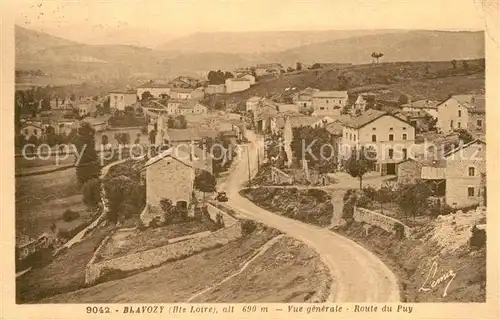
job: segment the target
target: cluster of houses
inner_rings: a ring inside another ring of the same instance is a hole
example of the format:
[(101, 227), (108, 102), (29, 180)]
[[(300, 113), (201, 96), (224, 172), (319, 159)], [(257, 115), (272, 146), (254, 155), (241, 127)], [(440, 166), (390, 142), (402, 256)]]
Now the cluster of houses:
[[(308, 126), (314, 128), (324, 128), (330, 135), (330, 142), (336, 152), (339, 171), (355, 149), (365, 146), (372, 146), (376, 152), (376, 161), (372, 170), (383, 175), (395, 175), (400, 183), (412, 183), (418, 181), (428, 181), (432, 183), (436, 198), (440, 203), (455, 207), (463, 207), (480, 203), (485, 195), (485, 178), (486, 174), (485, 161), (485, 107), (483, 95), (454, 95), (441, 102), (424, 100), (409, 102), (396, 110), (385, 111), (374, 109), (367, 109), (367, 99), (361, 94), (349, 102), (347, 91), (324, 91), (308, 88), (295, 94), (293, 98), (294, 105), (279, 103), (262, 97), (252, 97), (246, 101), (246, 109), (253, 114), (254, 126), (257, 132), (279, 135), (290, 166), (293, 156), (289, 146), (293, 138), (294, 128)], [(434, 146), (424, 150), (425, 144), (416, 143), (416, 135), (420, 132), (430, 131), (429, 122), (435, 122), (435, 130), (443, 137), (450, 136), (458, 129), (466, 129), (475, 140), (467, 144), (456, 144), (454, 149), (442, 153), (442, 146)], [(313, 112), (304, 114), (305, 108)]]

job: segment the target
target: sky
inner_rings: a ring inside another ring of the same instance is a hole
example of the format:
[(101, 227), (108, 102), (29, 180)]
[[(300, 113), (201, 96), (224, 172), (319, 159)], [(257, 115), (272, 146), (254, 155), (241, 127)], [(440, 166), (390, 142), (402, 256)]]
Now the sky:
[(232, 31), (236, 32), (249, 31), (301, 30), (384, 29), (482, 30), (485, 28), (483, 5), (488, 0), (306, 0), (111, 0), (48, 0), (42, 1), (16, 0), (16, 24), (80, 42), (92, 44), (114, 43), (142, 45), (152, 47), (162, 44), (173, 38), (196, 32)]

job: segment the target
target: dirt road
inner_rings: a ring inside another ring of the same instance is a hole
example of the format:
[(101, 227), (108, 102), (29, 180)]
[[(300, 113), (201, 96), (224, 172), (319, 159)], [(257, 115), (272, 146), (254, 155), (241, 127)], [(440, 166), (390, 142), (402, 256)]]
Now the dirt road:
[(227, 192), (229, 200), (228, 205), (239, 212), (244, 217), (259, 221), (277, 229), (305, 243), (318, 252), (325, 263), (330, 268), (334, 281), (329, 302), (398, 302), (400, 298), (397, 280), (395, 276), (388, 267), (384, 264), (373, 254), (352, 241), (328, 230), (283, 217), (264, 210), (238, 194), (242, 184), (248, 180), (248, 163), (250, 163), (250, 170), (253, 175), (257, 168), (257, 148), (262, 148), (262, 142), (250, 134), (249, 140), (253, 141), (249, 146), (248, 150), (243, 151), (236, 167), (229, 177), (218, 187)]

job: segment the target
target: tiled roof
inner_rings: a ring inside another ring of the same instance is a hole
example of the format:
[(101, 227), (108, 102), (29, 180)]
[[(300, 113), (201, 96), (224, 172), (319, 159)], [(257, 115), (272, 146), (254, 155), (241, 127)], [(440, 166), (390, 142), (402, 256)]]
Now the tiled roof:
[(214, 130), (201, 130), (194, 128), (188, 128), (186, 129), (167, 129), (167, 133), (169, 140), (173, 142), (180, 141), (198, 141), (205, 137), (210, 137), (214, 138), (218, 136), (218, 132)]
[(482, 96), (476, 96), (475, 101), (474, 107), (472, 111), (472, 112), (477, 113), (485, 113), (485, 99), (484, 95)]
[(316, 91), (312, 93), (312, 97), (315, 98), (347, 98), (348, 96), (347, 91)]
[(171, 148), (169, 149), (164, 151), (152, 158), (148, 160), (144, 166), (144, 168), (145, 168), (153, 164), (166, 157), (171, 157), (178, 160), (187, 166), (192, 167), (192, 163), (190, 160), (190, 154), (182, 151), (181, 149), (177, 149)]
[(248, 99), (247, 98), (247, 102), (257, 102), (261, 100), (263, 98), (261, 97), (255, 96), (253, 97), (252, 97)]
[(150, 83), (149, 83), (147, 83), (142, 85), (138, 88), (171, 88), (171, 85), (169, 84)]
[(448, 156), (457, 152), (468, 147), (477, 143), (485, 144), (487, 143), (480, 139), (476, 139), (466, 144), (464, 144), (458, 147), (453, 150), (450, 151), (444, 155), (444, 157), (448, 157)]
[(295, 117), (290, 117), (290, 122), (292, 127), (309, 126), (325, 118), (324, 116), (297, 116)]
[(373, 109), (369, 109), (363, 113), (359, 116), (351, 119), (350, 121), (346, 121), (345, 126), (356, 128), (360, 128), (369, 123), (384, 115), (389, 114), (386, 112), (382, 111)]
[(172, 87), (171, 92), (182, 93), (190, 93), (194, 90), (193, 89), (185, 88), (173, 88)]
[(437, 107), (439, 103), (438, 101), (424, 100), (420, 100), (412, 102), (402, 105), (402, 107), (409, 107), (417, 109), (437, 109)]
[(342, 135), (343, 123), (339, 121), (335, 121), (326, 125), (325, 128), (328, 132), (334, 135)]

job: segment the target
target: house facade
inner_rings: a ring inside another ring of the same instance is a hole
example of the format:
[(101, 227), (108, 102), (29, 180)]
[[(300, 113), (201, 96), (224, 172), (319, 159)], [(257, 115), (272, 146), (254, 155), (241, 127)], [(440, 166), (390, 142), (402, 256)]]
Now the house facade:
[(255, 69), (255, 73), (257, 77), (261, 76), (270, 75), (278, 75), (280, 74), (283, 67), (278, 63), (265, 63), (263, 64), (258, 64)]
[(419, 100), (417, 101), (411, 101), (406, 104), (401, 105), (401, 110), (404, 111), (414, 112), (417, 111), (424, 111), (428, 113), (432, 118), (436, 119), (438, 116), (438, 107), (439, 103), (438, 101), (426, 100)]
[(376, 152), (376, 163), (373, 170), (380, 173), (381, 175), (396, 174), (396, 164), (412, 156), (412, 147), (415, 142), (415, 129), (410, 123), (391, 114), (381, 111), (370, 109), (358, 117), (344, 123), (342, 131), (342, 144), (339, 150), (342, 159), (347, 160), (350, 156), (354, 148), (358, 150), (362, 147), (373, 147)]
[(139, 100), (142, 99), (142, 95), (144, 92), (148, 92), (155, 98), (161, 98), (162, 95), (166, 95), (170, 96), (171, 94), (170, 89), (171, 91), (171, 85), (163, 84), (153, 84), (149, 83), (137, 88), (137, 96)]
[(209, 84), (205, 89), (205, 93), (210, 94), (225, 94), (226, 92), (226, 88), (225, 84), (217, 84), (219, 85), (213, 84)]
[(461, 146), (445, 154), (446, 166), (446, 204), (454, 208), (458, 208), (476, 205), (480, 205), (484, 203), (486, 188), (486, 143), (481, 140), (477, 139), (469, 143)]
[(24, 123), (21, 127), (20, 134), (24, 136), (26, 138), (24, 139), (28, 139), (32, 136), (34, 136), (38, 139), (39, 139), (41, 138), (43, 134), (43, 130), (41, 126), (33, 123)]
[(256, 81), (254, 76), (248, 73), (237, 77), (238, 78), (248, 80), (250, 83), (250, 85), (254, 85), (256, 82)]
[(125, 107), (135, 104), (137, 101), (137, 94), (133, 92), (110, 92), (109, 96), (110, 102), (110, 108), (113, 109), (122, 111), (125, 110)]
[(246, 104), (246, 111), (249, 112), (254, 110), (258, 107), (259, 103), (263, 98), (256, 96), (247, 99)]
[(450, 133), (457, 129), (473, 129), (476, 127), (468, 128), (469, 123), (470, 124), (474, 125), (474, 121), (469, 119), (472, 113), (484, 113), (484, 96), (468, 95), (454, 95), (438, 105), (438, 114), (436, 127), (440, 133)]
[(225, 80), (226, 93), (230, 93), (243, 91), (249, 89), (251, 85), (251, 83), (248, 79), (240, 78), (230, 78)]
[(309, 87), (297, 93), (293, 98), (293, 103), (297, 105), (301, 110), (306, 110), (310, 108), (312, 108), (312, 94), (320, 90)]
[(324, 115), (339, 116), (342, 110), (348, 103), (348, 96), (347, 91), (318, 91), (312, 93), (312, 106), (314, 110), (312, 115)]

